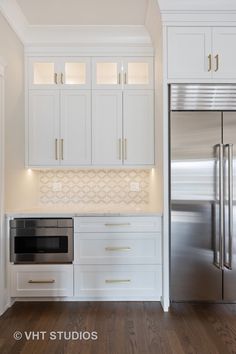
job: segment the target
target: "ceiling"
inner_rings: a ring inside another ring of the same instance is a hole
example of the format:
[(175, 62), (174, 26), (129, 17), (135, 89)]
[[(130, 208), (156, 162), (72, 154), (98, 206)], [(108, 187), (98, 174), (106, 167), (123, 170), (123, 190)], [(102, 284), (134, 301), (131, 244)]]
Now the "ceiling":
[(27, 21), (31, 25), (144, 25), (145, 21), (148, 4), (148, 0), (69, 0), (16, 0), (24, 15)]

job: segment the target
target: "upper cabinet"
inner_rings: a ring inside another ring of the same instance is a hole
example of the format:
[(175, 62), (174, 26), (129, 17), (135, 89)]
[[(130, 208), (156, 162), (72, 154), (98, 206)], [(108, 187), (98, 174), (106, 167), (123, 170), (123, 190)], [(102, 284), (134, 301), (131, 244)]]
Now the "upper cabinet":
[(29, 60), (29, 89), (48, 89), (52, 88), (57, 89), (88, 89), (91, 87), (90, 64), (90, 58), (78, 57), (34, 57)]
[(93, 58), (92, 66), (93, 76), (92, 80), (94, 89), (153, 89), (153, 58), (147, 57), (132, 57), (116, 58), (108, 57), (102, 58)]
[(233, 45), (236, 39), (236, 28), (228, 27), (170, 27), (168, 30), (168, 42), (167, 46), (168, 54), (167, 73), (168, 79), (190, 79), (194, 80), (203, 79), (225, 79), (236, 80), (236, 68), (235, 64), (236, 58), (236, 50)]
[(34, 56), (28, 59), (28, 89), (26, 103), (27, 118), (26, 120), (27, 128), (26, 150), (27, 154), (26, 165), (32, 168), (66, 167), (95, 166), (107, 167), (120, 166), (146, 166), (154, 165), (154, 126), (153, 63), (153, 57), (95, 57), (91, 58), (81, 57), (38, 57)]

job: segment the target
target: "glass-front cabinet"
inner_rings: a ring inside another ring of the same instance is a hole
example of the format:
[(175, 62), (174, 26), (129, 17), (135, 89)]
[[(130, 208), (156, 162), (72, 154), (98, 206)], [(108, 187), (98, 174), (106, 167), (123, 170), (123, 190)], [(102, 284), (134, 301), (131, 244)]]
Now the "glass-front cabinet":
[(91, 87), (90, 64), (90, 58), (78, 57), (48, 57), (44, 58), (40, 57), (36, 57), (34, 58), (30, 58), (29, 63), (30, 70), (29, 81), (29, 88), (34, 89), (55, 88), (62, 89), (87, 89)]
[(92, 66), (93, 68), (93, 76), (92, 80), (93, 84), (93, 88), (98, 89), (104, 89), (108, 88), (113, 89), (153, 89), (153, 59), (149, 57), (129, 57), (117, 58), (105, 57), (103, 58), (93, 58)]

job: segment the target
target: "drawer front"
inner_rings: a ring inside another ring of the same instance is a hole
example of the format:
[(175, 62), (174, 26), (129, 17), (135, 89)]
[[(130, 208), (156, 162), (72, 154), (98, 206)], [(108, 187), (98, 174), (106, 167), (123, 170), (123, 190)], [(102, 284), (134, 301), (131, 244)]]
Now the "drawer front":
[(76, 233), (74, 242), (75, 258), (75, 263), (80, 264), (161, 264), (161, 233), (80, 233)]
[(144, 266), (131, 266), (133, 265), (125, 266), (103, 266), (99, 265), (97, 266), (75, 266), (75, 296), (82, 298), (91, 298), (115, 300), (115, 299), (140, 300), (150, 299), (159, 301), (162, 291), (161, 270), (161, 266), (148, 265)]
[(115, 232), (161, 232), (162, 221), (161, 217), (76, 217), (74, 220), (74, 228), (75, 232), (108, 232), (106, 233)]
[(11, 268), (11, 297), (34, 297), (69, 296), (73, 296), (73, 265), (28, 265), (23, 265), (17, 266), (13, 265)]

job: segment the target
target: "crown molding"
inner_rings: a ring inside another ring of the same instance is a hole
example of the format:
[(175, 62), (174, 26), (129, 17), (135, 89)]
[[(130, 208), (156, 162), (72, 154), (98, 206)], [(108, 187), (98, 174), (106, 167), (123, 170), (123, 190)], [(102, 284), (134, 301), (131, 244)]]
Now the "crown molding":
[(198, 23), (202, 25), (206, 25), (210, 23), (212, 25), (224, 26), (224, 25), (228, 26), (236, 24), (236, 10), (232, 10), (230, 11), (226, 10), (222, 11), (216, 10), (181, 10), (183, 11), (177, 10), (161, 10), (161, 17), (164, 24), (173, 22), (176, 23), (186, 23), (186, 25), (195, 25)]
[(17, 0), (0, 0), (0, 10), (2, 14), (8, 22), (9, 24), (15, 32), (21, 41), (24, 43), (27, 36), (28, 26), (28, 25), (27, 21), (20, 8), (16, 1)]
[(114, 45), (147, 45), (151, 46), (151, 40), (149, 34), (144, 25), (129, 26), (125, 25), (119, 26), (83, 26), (35, 26), (28, 23), (16, 0), (0, 0), (0, 10), (3, 15), (22, 42), (26, 45), (37, 44), (56, 45), (64, 43), (65, 44), (84, 44), (95, 45), (98, 43), (106, 45), (110, 45), (112, 43)]

